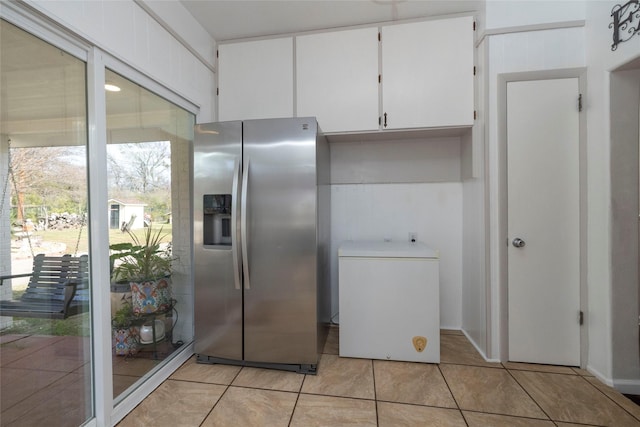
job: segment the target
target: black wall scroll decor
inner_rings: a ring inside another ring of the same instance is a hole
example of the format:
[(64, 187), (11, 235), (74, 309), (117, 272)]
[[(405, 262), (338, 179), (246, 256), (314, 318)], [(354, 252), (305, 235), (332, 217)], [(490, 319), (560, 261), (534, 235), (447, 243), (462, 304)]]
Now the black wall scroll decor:
[(610, 50), (615, 51), (617, 48), (618, 44), (628, 40), (636, 34), (640, 33), (640, 0), (631, 0), (623, 5), (617, 5), (613, 7), (611, 14), (613, 22), (609, 24), (609, 28), (613, 29), (613, 43)]

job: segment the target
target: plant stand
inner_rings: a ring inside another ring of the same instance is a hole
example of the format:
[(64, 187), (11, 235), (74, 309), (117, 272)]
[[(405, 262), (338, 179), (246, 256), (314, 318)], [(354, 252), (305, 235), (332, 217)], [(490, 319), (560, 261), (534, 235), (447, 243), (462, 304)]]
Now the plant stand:
[[(155, 312), (147, 313), (134, 314), (131, 319), (131, 324), (139, 329), (144, 325), (151, 322), (152, 328), (152, 338), (151, 342), (143, 344), (138, 341), (138, 351), (141, 351), (146, 348), (151, 348), (154, 360), (158, 360), (158, 344), (164, 341), (172, 343), (172, 333), (176, 323), (178, 314), (175, 308), (176, 300), (172, 300), (167, 308)], [(165, 323), (165, 333), (164, 337), (159, 337), (156, 328), (156, 319), (164, 321)], [(167, 326), (167, 320), (170, 320), (170, 326)]]

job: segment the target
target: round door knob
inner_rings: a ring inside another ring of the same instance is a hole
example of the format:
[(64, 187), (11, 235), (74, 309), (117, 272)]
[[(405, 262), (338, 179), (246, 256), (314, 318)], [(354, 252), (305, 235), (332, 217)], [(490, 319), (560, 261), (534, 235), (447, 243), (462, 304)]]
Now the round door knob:
[(517, 248), (521, 248), (525, 246), (525, 241), (520, 238), (515, 238), (512, 242), (513, 246)]

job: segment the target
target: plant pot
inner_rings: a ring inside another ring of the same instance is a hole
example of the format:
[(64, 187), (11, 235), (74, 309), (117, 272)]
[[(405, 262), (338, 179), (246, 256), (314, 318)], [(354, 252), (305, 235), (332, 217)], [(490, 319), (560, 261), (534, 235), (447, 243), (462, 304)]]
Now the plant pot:
[(116, 355), (123, 356), (133, 355), (133, 354), (137, 353), (139, 342), (138, 327), (112, 328), (112, 344)]
[[(165, 338), (165, 325), (162, 319), (156, 319), (145, 323), (140, 327), (139, 333), (140, 341), (141, 344), (150, 344), (161, 341)], [(154, 325), (155, 327), (155, 337), (154, 334)]]
[(169, 277), (156, 280), (140, 282), (130, 282), (132, 298), (132, 308), (135, 315), (159, 312), (168, 310), (171, 306), (171, 281)]
[(132, 297), (131, 294), (131, 287), (129, 282), (111, 283), (110, 287), (111, 293), (111, 317), (113, 318), (116, 312), (126, 304), (131, 302)]

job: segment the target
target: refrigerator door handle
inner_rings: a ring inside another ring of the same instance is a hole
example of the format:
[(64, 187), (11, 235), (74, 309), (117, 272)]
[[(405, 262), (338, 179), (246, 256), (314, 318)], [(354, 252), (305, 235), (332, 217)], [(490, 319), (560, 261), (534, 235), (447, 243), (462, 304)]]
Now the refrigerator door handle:
[(236, 158), (234, 162), (234, 172), (232, 188), (232, 198), (234, 205), (232, 208), (231, 222), (232, 254), (232, 259), (234, 271), (234, 281), (235, 289), (240, 290), (241, 288), (241, 276), (242, 272), (241, 269), (239, 249), (237, 221), (239, 205), (238, 200), (240, 173), (240, 160)]
[(249, 171), (250, 163), (247, 158), (243, 169), (242, 184), (241, 209), (241, 232), (242, 264), (244, 275), (244, 285), (245, 289), (250, 289), (249, 261), (248, 250), (248, 226), (247, 228), (248, 212), (247, 206)]

